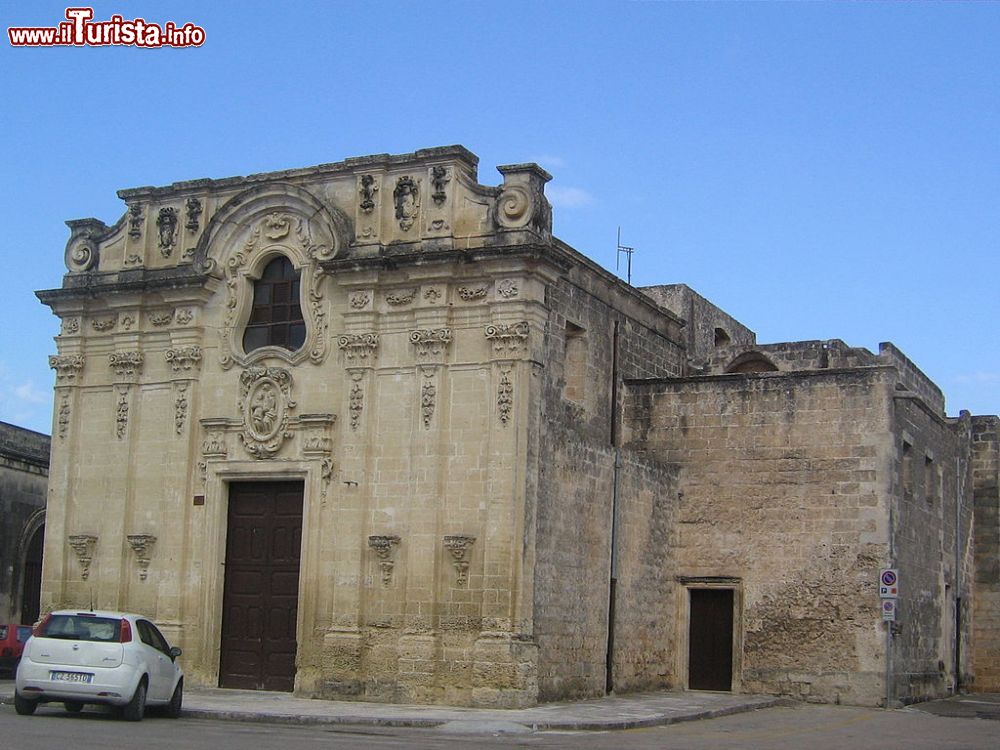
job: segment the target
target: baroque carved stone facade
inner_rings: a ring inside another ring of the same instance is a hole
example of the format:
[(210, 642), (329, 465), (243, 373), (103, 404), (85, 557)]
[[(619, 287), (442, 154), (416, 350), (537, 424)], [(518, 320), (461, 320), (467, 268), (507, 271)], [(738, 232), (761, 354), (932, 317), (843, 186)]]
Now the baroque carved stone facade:
[[(700, 664), (691, 637), (711, 624), (730, 628), (733, 655), (722, 687), (874, 705), (941, 694), (981, 673), (968, 611), (987, 541), (973, 549), (973, 489), (979, 528), (995, 522), (996, 424), (969, 416), (946, 418), (940, 392), (891, 344), (874, 354), (831, 341), (760, 347), (754, 333), (681, 285), (636, 290), (552, 236), (546, 172), (531, 163), (502, 166), (500, 186), (479, 184), (476, 156), (457, 146), (394, 156), (374, 156), (281, 173), (120, 191), (127, 212), (114, 226), (92, 219), (71, 221), (63, 287), (38, 294), (64, 322), (54, 357), (56, 420), (42, 604), (132, 609), (154, 616), (182, 649), (190, 682), (233, 685), (226, 634), (254, 617), (237, 582), (249, 570), (286, 588), (265, 591), (269, 648), (284, 644), (288, 675), (261, 672), (259, 683), (328, 698), (505, 706), (647, 688), (697, 686)], [(253, 343), (250, 327), (275, 323), (268, 277), (277, 260), (286, 264), (295, 300), (278, 299), (297, 336)], [(899, 567), (906, 583), (896, 629), (882, 625), (876, 581), (880, 567)], [(699, 621), (703, 591), (729, 602), (722, 624)]]

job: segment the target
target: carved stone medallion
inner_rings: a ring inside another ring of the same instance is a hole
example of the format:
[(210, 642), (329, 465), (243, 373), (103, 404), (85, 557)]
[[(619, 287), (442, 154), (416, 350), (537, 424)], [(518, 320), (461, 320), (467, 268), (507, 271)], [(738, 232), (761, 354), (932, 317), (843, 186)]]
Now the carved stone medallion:
[(242, 443), (249, 454), (258, 459), (271, 458), (280, 450), (285, 439), (292, 436), (287, 430), (291, 410), (297, 405), (291, 398), (292, 375), (285, 369), (273, 367), (250, 367), (241, 374), (241, 399), (240, 408), (243, 420), (243, 429), (240, 436)]

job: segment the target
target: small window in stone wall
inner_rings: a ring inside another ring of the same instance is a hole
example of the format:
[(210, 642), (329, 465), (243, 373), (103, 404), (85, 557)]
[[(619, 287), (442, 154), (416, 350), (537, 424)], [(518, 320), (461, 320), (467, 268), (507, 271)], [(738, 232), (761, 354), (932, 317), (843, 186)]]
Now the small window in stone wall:
[(924, 465), (924, 487), (925, 497), (928, 504), (932, 505), (938, 500), (939, 486), (939, 473), (936, 469), (932, 456), (925, 456)]
[(586, 375), (587, 369), (587, 348), (586, 331), (581, 327), (567, 321), (565, 333), (565, 346), (564, 375), (565, 385), (563, 395), (567, 400), (583, 405), (585, 398)]
[(714, 346), (719, 347), (725, 346), (730, 343), (731, 339), (727, 332), (722, 327), (716, 327), (714, 330)]
[(306, 329), (300, 303), (300, 272), (294, 268), (287, 258), (280, 256), (269, 262), (265, 268), (260, 279), (254, 282), (252, 310), (243, 337), (244, 352), (248, 353), (266, 346), (276, 346), (293, 351), (302, 347), (305, 341)]

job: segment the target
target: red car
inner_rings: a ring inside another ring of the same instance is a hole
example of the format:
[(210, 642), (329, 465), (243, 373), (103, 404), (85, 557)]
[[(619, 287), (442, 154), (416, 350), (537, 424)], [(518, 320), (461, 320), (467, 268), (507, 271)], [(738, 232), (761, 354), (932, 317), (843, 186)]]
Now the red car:
[(0, 624), (0, 672), (7, 671), (14, 673), (20, 660), (24, 645), (32, 633), (32, 627), (28, 625), (6, 624)]

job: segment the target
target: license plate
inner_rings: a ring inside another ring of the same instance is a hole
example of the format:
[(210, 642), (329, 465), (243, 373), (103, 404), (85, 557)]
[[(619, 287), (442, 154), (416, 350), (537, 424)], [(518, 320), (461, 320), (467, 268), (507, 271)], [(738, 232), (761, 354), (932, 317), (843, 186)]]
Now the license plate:
[(91, 683), (93, 678), (93, 674), (87, 673), (64, 672), (58, 671), (52, 671), (49, 678), (53, 681), (57, 681), (73, 683)]

